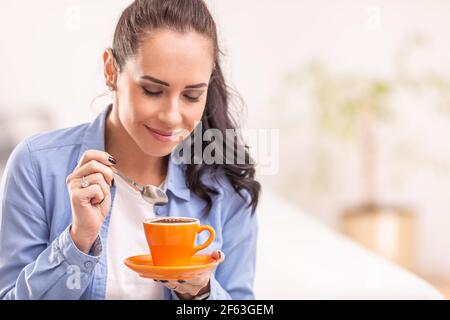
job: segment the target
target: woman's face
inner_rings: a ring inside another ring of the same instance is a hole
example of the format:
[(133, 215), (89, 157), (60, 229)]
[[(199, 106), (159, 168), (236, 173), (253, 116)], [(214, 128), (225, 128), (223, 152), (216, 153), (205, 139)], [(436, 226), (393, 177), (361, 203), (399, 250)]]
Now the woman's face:
[(129, 58), (122, 71), (117, 75), (116, 90), (116, 102), (119, 120), (126, 131), (143, 152), (150, 156), (162, 157), (170, 154), (175, 147), (179, 143), (191, 133), (202, 117), (205, 107), (209, 80), (213, 70), (213, 48), (210, 40), (195, 32), (181, 33), (168, 30), (158, 30), (145, 39), (138, 50), (136, 56)]

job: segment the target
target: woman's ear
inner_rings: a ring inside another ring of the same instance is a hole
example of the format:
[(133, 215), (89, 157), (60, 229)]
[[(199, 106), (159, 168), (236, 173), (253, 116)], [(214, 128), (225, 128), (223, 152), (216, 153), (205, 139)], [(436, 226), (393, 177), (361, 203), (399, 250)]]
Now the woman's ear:
[(112, 91), (116, 90), (117, 86), (117, 70), (115, 60), (112, 49), (110, 48), (109, 48), (104, 51), (103, 55), (104, 71), (105, 82), (109, 89)]

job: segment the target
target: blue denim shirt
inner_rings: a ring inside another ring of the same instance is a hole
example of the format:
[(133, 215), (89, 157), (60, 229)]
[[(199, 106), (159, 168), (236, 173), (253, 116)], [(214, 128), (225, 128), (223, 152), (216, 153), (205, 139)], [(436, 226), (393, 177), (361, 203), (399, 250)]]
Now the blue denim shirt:
[[(104, 150), (105, 119), (110, 109), (108, 107), (91, 123), (32, 136), (24, 140), (15, 148), (8, 161), (0, 187), (0, 299), (104, 299), (106, 294), (107, 265), (106, 252), (108, 227), (111, 211), (102, 226), (100, 233), (89, 254), (82, 253), (74, 244), (68, 231), (71, 223), (71, 209), (68, 190), (66, 186), (66, 177), (73, 171), (84, 152), (90, 149)], [(211, 278), (211, 292), (208, 299), (254, 299), (253, 286), (256, 258), (257, 221), (256, 216), (247, 205), (248, 194), (244, 193), (245, 201), (234, 191), (227, 179), (220, 175), (218, 179), (206, 178), (204, 182), (217, 189), (219, 194), (213, 196), (213, 206), (208, 216), (203, 218), (202, 211), (205, 205), (203, 200), (190, 191), (186, 184), (183, 164), (176, 164), (172, 154), (169, 161), (167, 188), (169, 200), (167, 205), (155, 208), (156, 216), (188, 216), (200, 219), (202, 224), (212, 225), (216, 232), (215, 240), (203, 253), (221, 249), (227, 257), (215, 270)], [(165, 299), (178, 299), (174, 293), (165, 287), (164, 292)], [(208, 233), (201, 233), (197, 238), (197, 244), (207, 241)], [(116, 189), (113, 185), (111, 192), (113, 202)]]

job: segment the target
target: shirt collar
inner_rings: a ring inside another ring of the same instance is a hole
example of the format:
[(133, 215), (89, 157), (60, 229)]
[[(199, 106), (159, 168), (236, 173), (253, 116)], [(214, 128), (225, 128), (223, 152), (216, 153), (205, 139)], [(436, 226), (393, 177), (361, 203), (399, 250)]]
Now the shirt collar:
[[(94, 121), (89, 124), (82, 139), (82, 146), (79, 153), (77, 162), (80, 161), (81, 157), (85, 151), (94, 149), (97, 150), (105, 151), (105, 125), (107, 117), (112, 108), (112, 104), (110, 104), (98, 115)], [(185, 165), (182, 163), (177, 163), (174, 158), (174, 152), (172, 152), (169, 158), (168, 169), (166, 184), (167, 190), (171, 191), (177, 197), (187, 201), (190, 200), (190, 189), (187, 187), (185, 177)]]

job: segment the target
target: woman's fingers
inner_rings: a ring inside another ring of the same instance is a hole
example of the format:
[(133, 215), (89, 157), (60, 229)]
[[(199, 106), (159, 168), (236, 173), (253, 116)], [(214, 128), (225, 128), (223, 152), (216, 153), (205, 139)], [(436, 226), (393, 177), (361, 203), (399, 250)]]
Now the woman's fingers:
[[(103, 175), (100, 173), (95, 173), (84, 177), (85, 181), (87, 181), (89, 186), (94, 185), (99, 185), (101, 189), (104, 196), (106, 196), (110, 193), (110, 189), (108, 184), (106, 182)], [(82, 179), (77, 178), (70, 181), (69, 187), (72, 191), (72, 189), (80, 188), (82, 183)], [(98, 203), (94, 203), (92, 204), (96, 204)]]
[[(196, 296), (209, 282), (211, 275), (211, 271), (207, 271), (207, 272), (200, 274), (196, 277), (192, 279), (186, 280), (170, 280), (172, 281), (164, 280), (156, 280), (154, 281), (159, 282), (169, 289), (175, 291), (180, 294), (187, 294), (192, 296)], [(219, 262), (223, 262), (225, 259), (225, 255), (221, 250), (216, 250), (211, 253), (211, 257)]]
[(116, 160), (109, 154), (105, 152), (97, 150), (89, 150), (84, 152), (78, 164), (72, 173), (72, 174), (67, 177), (67, 184), (69, 184), (72, 179), (82, 178), (83, 176), (87, 176), (94, 173), (102, 173), (106, 182), (110, 185), (112, 184), (113, 176), (113, 172), (111, 167), (116, 164)]
[(81, 205), (84, 206), (100, 204), (105, 198), (106, 194), (104, 194), (101, 187), (97, 184), (93, 184), (85, 188), (81, 188), (79, 189), (73, 190), (72, 196), (78, 199), (79, 199)]
[(225, 259), (225, 255), (222, 251), (218, 250), (217, 250), (213, 252), (212, 251), (211, 256), (212, 258), (219, 261), (219, 263), (224, 261)]
[(84, 165), (92, 160), (94, 160), (106, 166), (112, 166), (116, 164), (116, 160), (109, 154), (103, 151), (97, 150), (86, 150), (88, 151), (84, 152), (76, 168), (80, 168)]
[(207, 285), (209, 280), (209, 277), (205, 278), (203, 278), (199, 279), (186, 281), (182, 283), (181, 283), (177, 280), (172, 281), (160, 280), (160, 281), (163, 285), (169, 289), (177, 292), (181, 294), (189, 294), (193, 296), (197, 295), (199, 291)]
[(91, 160), (80, 167), (73, 172), (67, 179), (69, 183), (75, 179), (80, 179), (89, 175), (97, 173), (101, 173), (104, 179), (108, 185), (112, 185), (113, 176), (113, 172), (111, 168), (101, 163), (96, 160)]

